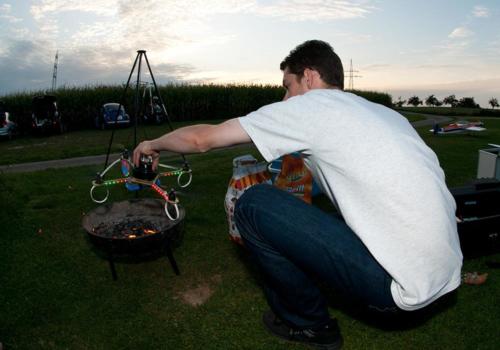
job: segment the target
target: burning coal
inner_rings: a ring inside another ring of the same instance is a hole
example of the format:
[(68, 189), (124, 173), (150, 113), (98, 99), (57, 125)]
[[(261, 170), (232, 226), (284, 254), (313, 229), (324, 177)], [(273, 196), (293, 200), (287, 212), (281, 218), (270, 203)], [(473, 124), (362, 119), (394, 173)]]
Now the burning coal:
[(92, 232), (97, 235), (105, 238), (122, 239), (133, 239), (145, 236), (153, 235), (160, 232), (154, 225), (149, 222), (144, 220), (139, 219), (137, 220), (127, 221), (116, 223), (102, 223), (92, 228)]

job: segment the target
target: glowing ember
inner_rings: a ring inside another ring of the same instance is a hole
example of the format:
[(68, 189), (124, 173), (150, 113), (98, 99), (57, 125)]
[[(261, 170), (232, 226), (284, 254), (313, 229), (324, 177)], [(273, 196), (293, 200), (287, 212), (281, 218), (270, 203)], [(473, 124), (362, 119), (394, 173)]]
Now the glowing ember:
[(142, 220), (134, 220), (125, 222), (115, 223), (101, 224), (97, 226), (92, 228), (92, 232), (99, 236), (116, 239), (134, 239), (139, 238), (145, 236), (152, 235), (160, 232), (154, 225), (149, 222)]

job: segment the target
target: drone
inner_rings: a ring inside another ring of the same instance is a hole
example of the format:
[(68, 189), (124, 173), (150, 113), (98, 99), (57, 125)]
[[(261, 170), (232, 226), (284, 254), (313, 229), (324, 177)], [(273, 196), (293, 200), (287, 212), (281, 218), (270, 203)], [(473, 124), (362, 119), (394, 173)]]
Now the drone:
[[(170, 220), (174, 221), (179, 218), (179, 210), (178, 206), (179, 202), (177, 195), (174, 189), (168, 191), (163, 188), (160, 182), (160, 178), (165, 177), (177, 176), (177, 184), (182, 188), (188, 187), (192, 180), (192, 171), (186, 160), (181, 168), (159, 163), (157, 171), (153, 170), (153, 157), (141, 154), (139, 165), (136, 166), (131, 162), (128, 150), (124, 150), (119, 157), (107, 167), (104, 171), (97, 173), (95, 178), (92, 182), (92, 186), (90, 190), (90, 197), (96, 203), (101, 204), (107, 201), (109, 194), (109, 187), (122, 184), (130, 191), (137, 191), (149, 187), (165, 200), (164, 209), (165, 213)], [(109, 180), (104, 179), (105, 174), (111, 169), (119, 164), (123, 177)], [(107, 190), (104, 198), (100, 199), (96, 198), (95, 190), (103, 187)]]

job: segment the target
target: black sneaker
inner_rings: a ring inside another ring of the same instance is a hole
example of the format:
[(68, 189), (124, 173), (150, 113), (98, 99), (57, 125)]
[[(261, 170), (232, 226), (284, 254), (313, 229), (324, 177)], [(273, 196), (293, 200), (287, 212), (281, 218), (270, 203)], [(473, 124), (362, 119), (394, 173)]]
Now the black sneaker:
[(288, 326), (280, 319), (276, 316), (271, 309), (263, 314), (263, 322), (265, 326), (272, 334), (288, 341), (304, 343), (316, 347), (317, 349), (332, 350), (336, 350), (342, 348), (343, 340), (336, 320), (332, 320), (326, 325), (318, 329), (295, 329)]

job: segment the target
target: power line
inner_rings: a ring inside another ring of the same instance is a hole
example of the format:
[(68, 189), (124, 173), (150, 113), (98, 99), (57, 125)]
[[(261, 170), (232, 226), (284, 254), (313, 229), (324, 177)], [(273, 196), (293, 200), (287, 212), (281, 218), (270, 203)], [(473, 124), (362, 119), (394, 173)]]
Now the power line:
[(352, 58), (351, 60), (350, 58), (350, 66), (349, 70), (345, 71), (346, 74), (347, 72), (347, 76), (349, 79), (348, 89), (350, 90), (354, 90), (354, 78), (360, 78), (363, 76), (359, 75), (355, 75), (355, 73), (359, 73), (359, 71), (357, 70), (353, 70)]
[(58, 59), (58, 49), (56, 52), (54, 64), (53, 70), (52, 83), (52, 91), (55, 91), (57, 87), (57, 77)]

